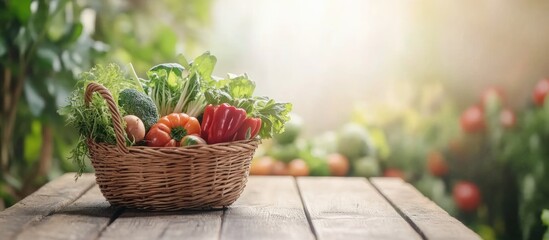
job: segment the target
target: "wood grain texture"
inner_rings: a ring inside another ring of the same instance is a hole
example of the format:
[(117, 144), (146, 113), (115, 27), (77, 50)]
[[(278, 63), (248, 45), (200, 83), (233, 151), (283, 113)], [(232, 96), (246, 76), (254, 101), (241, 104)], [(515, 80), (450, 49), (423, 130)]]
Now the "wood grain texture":
[(317, 239), (410, 239), (421, 239), (420, 236), (376, 190), (363, 178), (314, 177), (299, 177), (297, 181), (306, 209), (310, 217)]
[(127, 210), (110, 225), (106, 229), (100, 236), (99, 239), (187, 239), (218, 239), (219, 233), (221, 226), (221, 217), (224, 212), (220, 210), (214, 211), (185, 211), (163, 212), (153, 212), (138, 210)]
[(55, 212), (59, 211), (76, 200), (95, 184), (95, 178), (93, 174), (86, 174), (79, 178), (77, 182), (74, 181), (74, 173), (68, 173), (45, 185), (37, 191), (6, 210), (0, 212), (0, 231), (2, 239), (12, 239), (28, 226), (43, 219), (46, 216)]
[(106, 228), (109, 223), (111, 218), (115, 215), (117, 208), (111, 207), (101, 193), (99, 188), (96, 184), (80, 198), (73, 203), (49, 216), (45, 217), (41, 221), (33, 223), (26, 227), (23, 232), (17, 236), (17, 239), (96, 239), (101, 232)]
[(231, 206), (226, 211), (223, 220), (223, 227), (220, 235), (221, 239), (304, 239), (314, 239), (314, 236), (308, 223), (296, 185), (295, 181), (293, 177), (259, 177), (251, 176), (243, 193), (239, 199)]
[(417, 226), (427, 239), (446, 239), (450, 240), (473, 239), (480, 239), (479, 236), (456, 219), (451, 216), (434, 203), (424, 196), (411, 185), (398, 178), (372, 178), (371, 181), (379, 191), (403, 213), (408, 218)]

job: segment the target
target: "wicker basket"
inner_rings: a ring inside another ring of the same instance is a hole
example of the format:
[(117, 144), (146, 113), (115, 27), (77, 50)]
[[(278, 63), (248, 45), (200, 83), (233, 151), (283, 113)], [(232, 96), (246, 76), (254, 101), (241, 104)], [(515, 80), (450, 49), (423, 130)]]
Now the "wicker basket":
[(197, 145), (186, 147), (171, 147), (160, 148), (140, 146), (126, 147), (122, 122), (117, 106), (108, 90), (100, 84), (91, 83), (87, 86), (85, 94), (85, 102), (87, 107), (94, 92), (98, 92), (106, 101), (112, 114), (112, 118), (117, 141), (117, 145), (110, 145), (87, 140), (92, 164), (95, 170), (96, 180), (104, 196), (112, 205), (133, 208), (155, 210), (203, 209), (223, 208), (233, 203), (241, 194), (246, 184), (250, 166), (250, 162), (259, 143), (257, 139), (207, 145)]

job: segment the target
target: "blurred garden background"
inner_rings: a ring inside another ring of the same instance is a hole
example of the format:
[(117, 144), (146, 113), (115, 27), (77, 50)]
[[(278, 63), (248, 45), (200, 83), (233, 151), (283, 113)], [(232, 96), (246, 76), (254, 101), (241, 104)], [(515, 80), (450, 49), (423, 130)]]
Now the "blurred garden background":
[(78, 75), (99, 63), (115, 62), (126, 68), (132, 63), (138, 75), (144, 75), (150, 66), (163, 62), (177, 61), (179, 53), (192, 58), (208, 50), (219, 59), (215, 74), (246, 73), (257, 83), (257, 93), (294, 103), (293, 118), (285, 132), (270, 141), (264, 141), (252, 165), (252, 174), (364, 176), (394, 176), (403, 178), (486, 239), (548, 239), (549, 210), (549, 99), (549, 54), (549, 2), (540, 0), (504, 2), (491, 0), (446, 2), (429, 1), (317, 0), (289, 1), (199, 0), (119, 0), (115, 1), (23, 0), (0, 0), (0, 41), (1, 107), (0, 210), (13, 204), (60, 174), (77, 169), (68, 158), (78, 138), (77, 132), (67, 128), (64, 119), (57, 113), (74, 87)]

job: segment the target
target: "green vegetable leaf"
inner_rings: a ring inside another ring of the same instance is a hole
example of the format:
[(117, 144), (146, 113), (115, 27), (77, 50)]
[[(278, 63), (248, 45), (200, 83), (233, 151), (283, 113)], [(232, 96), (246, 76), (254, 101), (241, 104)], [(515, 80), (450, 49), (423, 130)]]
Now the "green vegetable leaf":
[(184, 55), (182, 54), (180, 54), (176, 57), (178, 58), (181, 65), (186, 69), (190, 69), (190, 65), (188, 61)]
[(202, 78), (204, 82), (205, 86), (210, 86), (208, 85), (212, 83), (212, 75), (215, 65), (217, 61), (216, 57), (212, 55), (208, 52), (205, 52), (205, 53), (194, 59), (194, 60), (191, 64), (190, 62), (191, 70), (189, 71), (193, 72), (196, 71)]
[(31, 14), (31, 10), (30, 6), (31, 4), (31, 0), (20, 0), (16, 1), (8, 1), (8, 6), (11, 12), (14, 12), (17, 17), (21, 22), (25, 23), (29, 18)]
[(290, 118), (290, 113), (292, 109), (292, 104), (288, 103), (278, 103), (271, 99), (268, 99), (265, 97), (261, 98), (258, 98), (255, 104), (254, 108), (254, 112), (252, 112), (252, 116), (262, 118), (262, 125), (261, 130), (259, 134), (261, 138), (271, 138), (275, 134), (280, 133), (284, 131), (284, 125)]
[(183, 66), (177, 63), (164, 63), (162, 64), (156, 65), (149, 69), (147, 75), (155, 73), (165, 75), (167, 75), (172, 72), (178, 76), (182, 75), (185, 69)]
[(149, 80), (147, 81), (143, 81), (145, 91), (151, 98), (157, 107), (159, 115), (162, 116), (172, 113), (175, 106), (181, 94), (182, 81), (180, 79), (185, 69), (180, 64), (174, 63), (166, 63), (157, 65), (151, 68), (147, 73)]
[[(220, 89), (212, 88), (207, 90), (204, 94), (207, 102), (214, 105), (218, 105), (222, 103), (233, 103), (233, 99), (231, 95), (226, 91)], [(245, 109), (247, 113), (249, 111)], [(232, 105), (236, 106), (237, 105), (231, 104)]]
[(199, 116), (207, 103), (217, 105), (225, 103), (244, 109), (249, 116), (261, 118), (262, 126), (258, 136), (262, 138), (270, 138), (275, 134), (282, 132), (285, 124), (288, 120), (292, 105), (288, 103), (279, 103), (266, 97), (254, 97), (255, 83), (245, 74), (239, 75), (229, 74), (226, 79), (216, 80), (212, 75), (217, 59), (207, 51), (189, 63), (183, 55), (178, 56), (180, 63), (167, 63), (154, 66), (147, 73), (149, 80), (140, 79), (145, 91), (151, 98), (157, 107), (159, 115), (163, 116), (175, 112), (183, 112), (195, 117)]
[(202, 85), (205, 79), (211, 79), (211, 73), (215, 64), (215, 57), (206, 53), (196, 58), (193, 64), (188, 64), (183, 56), (178, 57), (182, 62), (190, 68), (186, 69), (181, 64), (173, 63), (160, 64), (150, 69), (147, 73), (150, 81), (143, 81), (146, 92), (156, 104), (160, 115), (163, 116), (172, 113), (184, 112), (191, 116), (196, 117), (201, 114), (206, 104), (205, 97), (203, 91)]
[(229, 74), (228, 78), (217, 81), (217, 88), (222, 89), (232, 96), (234, 98), (251, 98), (255, 89), (255, 82), (249, 79), (247, 75), (245, 74), (237, 76), (238, 75), (233, 75)]

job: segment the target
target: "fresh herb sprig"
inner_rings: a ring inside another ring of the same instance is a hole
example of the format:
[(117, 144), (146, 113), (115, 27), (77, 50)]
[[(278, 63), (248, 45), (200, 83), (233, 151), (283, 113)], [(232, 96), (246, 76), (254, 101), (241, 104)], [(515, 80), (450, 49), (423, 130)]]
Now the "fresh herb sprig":
[[(97, 94), (93, 96), (89, 107), (85, 106), (84, 99), (85, 89), (89, 83), (94, 82), (101, 84), (108, 89), (116, 102), (118, 101), (118, 95), (120, 91), (126, 88), (134, 88), (139, 89), (137, 83), (126, 76), (123, 70), (117, 64), (110, 64), (108, 65), (98, 65), (87, 72), (81, 73), (74, 90), (69, 97), (67, 105), (61, 108), (58, 112), (65, 117), (68, 125), (76, 128), (80, 135), (79, 140), (75, 148), (73, 149), (70, 157), (78, 167), (77, 176), (80, 176), (85, 169), (85, 162), (89, 155), (86, 140), (90, 139), (96, 142), (100, 142), (110, 144), (116, 144), (116, 138), (114, 129), (112, 123), (112, 117), (105, 100)], [(121, 112), (122, 116), (125, 113)]]

